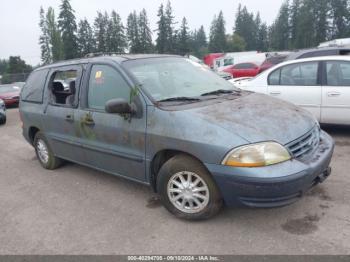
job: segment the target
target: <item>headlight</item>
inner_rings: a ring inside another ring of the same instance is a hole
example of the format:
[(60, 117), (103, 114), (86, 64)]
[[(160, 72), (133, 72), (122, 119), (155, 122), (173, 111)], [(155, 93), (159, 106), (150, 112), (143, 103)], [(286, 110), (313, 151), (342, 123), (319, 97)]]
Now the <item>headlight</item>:
[(290, 153), (281, 145), (275, 142), (262, 142), (264, 143), (253, 144), (240, 147), (233, 150), (229, 153), (222, 162), (223, 165), (231, 166), (236, 167), (258, 167), (267, 166), (279, 163), (284, 162), (291, 159)]

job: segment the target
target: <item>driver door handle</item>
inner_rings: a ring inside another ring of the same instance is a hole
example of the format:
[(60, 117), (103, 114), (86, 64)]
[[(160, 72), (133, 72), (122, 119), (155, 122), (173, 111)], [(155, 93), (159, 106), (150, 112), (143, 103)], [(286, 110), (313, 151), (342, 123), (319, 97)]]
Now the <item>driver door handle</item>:
[(70, 114), (68, 114), (68, 116), (67, 114), (65, 118), (67, 122), (73, 122), (74, 120), (74, 116)]
[(328, 97), (336, 97), (341, 95), (341, 93), (339, 92), (329, 92), (327, 93)]

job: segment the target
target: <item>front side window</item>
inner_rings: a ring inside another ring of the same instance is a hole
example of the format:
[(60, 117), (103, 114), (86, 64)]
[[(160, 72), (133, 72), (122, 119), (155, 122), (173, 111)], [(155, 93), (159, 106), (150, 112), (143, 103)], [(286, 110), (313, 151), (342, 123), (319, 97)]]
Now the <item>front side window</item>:
[(234, 65), (233, 64), (233, 58), (228, 58), (230, 59), (224, 59), (224, 66)]
[(141, 83), (143, 88), (151, 95), (154, 100), (158, 101), (178, 97), (200, 97), (202, 94), (219, 90), (232, 90), (236, 89), (233, 85), (202, 65), (186, 59), (174, 57), (169, 57), (167, 58), (151, 58), (147, 59), (131, 60), (123, 62), (123, 66), (131, 72), (137, 80)]
[(29, 77), (22, 91), (21, 96), (22, 100), (30, 102), (42, 103), (43, 101), (43, 92), (46, 79), (48, 72), (48, 70), (37, 70), (39, 71), (34, 71)]
[(327, 84), (330, 86), (350, 86), (350, 62), (340, 61), (328, 61), (330, 62), (326, 62), (327, 78)]
[(317, 84), (318, 66), (318, 62), (310, 62), (306, 63), (294, 64), (285, 66), (281, 69), (280, 84), (283, 85), (307, 86), (316, 86)]
[(127, 83), (118, 71), (111, 67), (106, 65), (94, 65), (91, 70), (89, 82), (88, 97), (88, 107), (92, 109), (104, 110), (106, 102), (112, 99), (120, 98), (124, 99), (129, 102), (130, 100), (131, 90)]
[(279, 69), (277, 70), (276, 70), (269, 75), (268, 82), (269, 85), (279, 85), (280, 83), (280, 74), (281, 70)]

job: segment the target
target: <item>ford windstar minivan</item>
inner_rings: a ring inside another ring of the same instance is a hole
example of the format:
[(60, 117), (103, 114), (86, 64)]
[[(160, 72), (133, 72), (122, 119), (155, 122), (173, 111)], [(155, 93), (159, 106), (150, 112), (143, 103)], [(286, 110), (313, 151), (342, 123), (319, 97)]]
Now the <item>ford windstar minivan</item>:
[(319, 124), (311, 114), (289, 103), (263, 95), (238, 89), (201, 65), (181, 57), (166, 55), (122, 55), (118, 56), (104, 56), (61, 62), (36, 69), (30, 76), (21, 93), (20, 112), (23, 123), (23, 134), (27, 141), (34, 146), (38, 160), (45, 169), (56, 169), (66, 160), (149, 185), (159, 194), (163, 204), (171, 213), (181, 218), (195, 220), (208, 218), (218, 213), (222, 206), (277, 207), (293, 203), (312, 187), (325, 180), (330, 174), (330, 165), (334, 144), (330, 136), (321, 130)]

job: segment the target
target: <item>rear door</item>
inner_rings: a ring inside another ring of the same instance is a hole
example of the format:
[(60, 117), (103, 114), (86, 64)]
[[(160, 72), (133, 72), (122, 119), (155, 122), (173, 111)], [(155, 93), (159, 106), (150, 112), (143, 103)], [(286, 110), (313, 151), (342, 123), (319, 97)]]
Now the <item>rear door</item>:
[(56, 156), (72, 161), (81, 163), (84, 159), (84, 158), (80, 150), (80, 145), (77, 141), (77, 135), (79, 134), (79, 130), (75, 124), (75, 112), (78, 107), (78, 98), (80, 83), (82, 77), (83, 67), (80, 65), (74, 65), (55, 68), (50, 71), (48, 78), (49, 80), (45, 91), (48, 97), (46, 107), (44, 111), (43, 120), (45, 124), (45, 134), (53, 151)]
[(319, 120), (321, 119), (321, 100), (322, 92), (319, 67), (320, 63), (318, 62), (306, 62), (302, 63), (298, 63), (284, 66), (272, 72), (268, 77), (268, 94), (275, 97), (288, 101), (309, 111)]
[(324, 64), (324, 84), (322, 88), (322, 102), (321, 121), (322, 123), (339, 124), (350, 124), (350, 62), (346, 61), (325, 61)]

